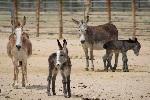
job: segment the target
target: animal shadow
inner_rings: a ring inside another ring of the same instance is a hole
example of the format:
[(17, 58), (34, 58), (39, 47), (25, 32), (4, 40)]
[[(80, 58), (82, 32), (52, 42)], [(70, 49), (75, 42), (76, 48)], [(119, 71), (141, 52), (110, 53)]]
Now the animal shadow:
[(32, 89), (41, 90), (45, 89), (44, 90), (48, 87), (45, 85), (30, 85), (25, 87), (27, 88), (25, 89)]

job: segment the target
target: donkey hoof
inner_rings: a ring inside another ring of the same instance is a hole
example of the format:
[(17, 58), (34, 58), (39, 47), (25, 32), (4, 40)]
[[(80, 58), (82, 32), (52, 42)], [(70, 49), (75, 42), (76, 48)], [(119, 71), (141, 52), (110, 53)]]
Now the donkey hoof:
[(85, 68), (85, 71), (89, 71), (89, 69), (87, 68)]
[(123, 70), (123, 72), (126, 72), (126, 70)]
[(128, 68), (126, 71), (127, 72), (129, 72)]
[(107, 72), (108, 72), (108, 69), (105, 68), (104, 71)]
[(68, 98), (67, 94), (64, 94), (64, 97), (67, 98)]
[(113, 70), (116, 70), (116, 67), (113, 67)]
[(115, 72), (114, 68), (112, 71), (113, 72)]
[(94, 68), (91, 68), (91, 71), (94, 71)]
[(25, 84), (22, 84), (22, 87), (25, 87)]
[(68, 93), (68, 98), (72, 97), (71, 96), (71, 93)]
[(53, 93), (53, 95), (56, 95), (56, 93)]
[(46, 95), (51, 96), (51, 93), (49, 92), (46, 93), (48, 94)]

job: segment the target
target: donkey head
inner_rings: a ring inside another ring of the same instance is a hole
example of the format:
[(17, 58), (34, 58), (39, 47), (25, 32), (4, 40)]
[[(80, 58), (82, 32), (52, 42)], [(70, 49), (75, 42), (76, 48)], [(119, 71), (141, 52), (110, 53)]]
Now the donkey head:
[(12, 19), (11, 18), (11, 23), (13, 28), (13, 32), (16, 36), (16, 46), (18, 49), (19, 51), (22, 45), (22, 41), (23, 37), (22, 38), (23, 31), (23, 27), (26, 23), (26, 17), (24, 16), (22, 23), (20, 21), (16, 21)]
[(139, 50), (140, 52), (141, 45), (138, 41), (137, 38), (133, 38), (135, 39), (129, 39), (129, 41), (131, 41), (134, 45), (133, 44), (133, 49), (131, 50), (133, 50), (135, 55), (138, 56), (139, 54)]
[(86, 34), (88, 26), (87, 24), (89, 20), (89, 16), (88, 15), (86, 20), (84, 20), (78, 21), (72, 18), (72, 20), (78, 27), (78, 28), (80, 35), (80, 42), (83, 44), (85, 41)]
[(64, 38), (63, 43), (63, 47), (57, 38), (57, 41), (59, 49), (56, 54), (56, 66), (58, 67), (62, 67), (63, 64), (67, 62), (68, 58), (68, 50), (66, 46), (67, 46), (67, 42)]

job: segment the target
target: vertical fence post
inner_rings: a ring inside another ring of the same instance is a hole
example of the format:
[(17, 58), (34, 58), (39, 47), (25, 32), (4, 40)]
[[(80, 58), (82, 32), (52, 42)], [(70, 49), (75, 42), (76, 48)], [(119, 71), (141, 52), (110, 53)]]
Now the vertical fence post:
[(132, 0), (132, 11), (133, 23), (133, 33), (132, 37), (135, 38), (136, 32), (136, 1), (134, 0)]
[(59, 0), (59, 38), (60, 40), (63, 36), (62, 37), (63, 31), (63, 19), (62, 15), (63, 7), (63, 0)]
[(40, 0), (35, 0), (37, 1), (36, 4), (36, 23), (37, 21), (36, 25), (37, 33), (36, 32), (36, 37), (39, 37), (39, 25), (40, 13)]
[(18, 21), (18, 0), (13, 0), (13, 4), (14, 8), (13, 6), (14, 13), (13, 11), (14, 14), (13, 14), (15, 22), (16, 21)]
[(111, 0), (107, 0), (106, 3), (108, 16), (108, 22), (111, 22)]

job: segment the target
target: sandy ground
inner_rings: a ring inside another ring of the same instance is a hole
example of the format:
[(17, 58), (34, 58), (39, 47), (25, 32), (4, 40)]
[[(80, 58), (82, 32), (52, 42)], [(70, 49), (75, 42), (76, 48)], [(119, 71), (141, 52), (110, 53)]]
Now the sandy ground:
[[(132, 51), (128, 51), (129, 67), (129, 72), (122, 72), (122, 67), (121, 54), (119, 60), (119, 65), (117, 68), (117, 72), (103, 72), (103, 67), (102, 56), (104, 55), (104, 51), (94, 51), (95, 59), (94, 61), (96, 70), (100, 69), (100, 72), (94, 71), (95, 72), (89, 71), (84, 71), (85, 63), (85, 59), (84, 54), (77, 36), (72, 36), (65, 35), (64, 37), (68, 40), (68, 44), (69, 54), (71, 58), (72, 63), (71, 84), (72, 97), (67, 100), (93, 100), (97, 99), (98, 100), (150, 100), (150, 51), (149, 53), (150, 47), (150, 38), (147, 36), (141, 36), (139, 40), (141, 42), (142, 46), (139, 56), (135, 56)], [(47, 96), (46, 91), (47, 84), (48, 66), (48, 60), (47, 62), (48, 57), (51, 53), (56, 51), (58, 47), (57, 48), (56, 35), (43, 35), (38, 38), (31, 36), (31, 40), (33, 45), (33, 54), (28, 60), (28, 78), (29, 82), (26, 88), (21, 88), (21, 71), (19, 75), (20, 79), (19, 89), (15, 89), (12, 87), (13, 79), (13, 66), (11, 61), (6, 52), (6, 45), (8, 41), (8, 35), (1, 35), (0, 38), (0, 100), (8, 100), (10, 99), (17, 100), (66, 100), (63, 96), (62, 87), (62, 81), (61, 76), (62, 75), (58, 74), (56, 82), (56, 96)], [(128, 36), (123, 36), (119, 39), (128, 39)]]

